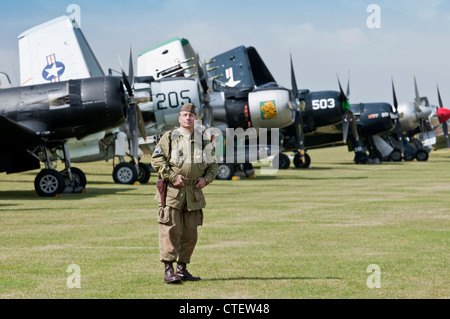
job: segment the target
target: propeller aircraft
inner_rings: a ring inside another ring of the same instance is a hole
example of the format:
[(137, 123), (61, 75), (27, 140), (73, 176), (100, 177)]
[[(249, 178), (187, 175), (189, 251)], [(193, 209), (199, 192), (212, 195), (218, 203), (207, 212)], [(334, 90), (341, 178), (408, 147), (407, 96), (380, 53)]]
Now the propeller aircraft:
[[(222, 132), (239, 129), (247, 132), (253, 129), (260, 132), (265, 131), (269, 133), (273, 130), (289, 126), (295, 122), (295, 113), (298, 107), (293, 100), (289, 89), (282, 87), (278, 85), (256, 49), (252, 46), (247, 47), (243, 45), (217, 55), (205, 63), (211, 84), (209, 92), (210, 105), (213, 111), (214, 126)], [(252, 147), (258, 151), (254, 159), (262, 159), (272, 153), (278, 154), (279, 149), (278, 138), (274, 143), (260, 142), (257, 137), (254, 141), (245, 140), (243, 146), (233, 145), (235, 155), (233, 159), (221, 158), (221, 149), (216, 147), (216, 154), (219, 158), (219, 166), (218, 179), (229, 179), (235, 176), (252, 176), (254, 172), (250, 159)], [(240, 152), (245, 152), (245, 156), (240, 156)], [(241, 157), (243, 161), (237, 160)]]
[[(86, 176), (80, 169), (72, 167), (66, 141), (71, 138), (81, 139), (87, 136), (121, 125), (129, 115), (132, 106), (128, 104), (121, 79), (113, 77), (95, 77), (91, 78), (65, 81), (54, 83), (9, 88), (0, 90), (0, 131), (5, 138), (0, 141), (0, 171), (9, 174), (32, 170), (40, 168), (40, 162), (44, 162), (45, 166), (36, 177), (34, 183), (36, 192), (41, 196), (53, 196), (66, 192), (82, 192), (86, 185)], [(56, 171), (51, 162), (52, 157), (57, 158), (65, 163), (65, 169), (60, 172)]]
[[(349, 100), (349, 85), (345, 94), (338, 77), (339, 91), (327, 91), (311, 92), (307, 90), (298, 90), (291, 56), (291, 80), (292, 90), (285, 89), (278, 85), (257, 52), (255, 48), (241, 46), (217, 56), (207, 63), (212, 65), (208, 71), (213, 80), (213, 92), (209, 94), (214, 112), (214, 119), (215, 125), (223, 130), (228, 127), (259, 128), (278, 128), (282, 136), (279, 151), (284, 152), (291, 151), (295, 152), (294, 161), (295, 167), (309, 167), (310, 159), (305, 150), (311, 148), (349, 144), (355, 152), (355, 163), (366, 163), (368, 158), (359, 139), (358, 124), (364, 134), (377, 134), (385, 132), (392, 128), (394, 124), (389, 117), (388, 123), (378, 120), (372, 120), (368, 122), (366, 113), (373, 114), (377, 112), (390, 115), (392, 108), (388, 103), (367, 104), (363, 106), (359, 105), (352, 109)], [(262, 119), (265, 96), (258, 94), (269, 91), (278, 92), (286, 90), (284, 104), (280, 100), (272, 99), (275, 105), (281, 108), (276, 110), (277, 117), (269, 122)], [(273, 154), (279, 160), (272, 162), (275, 168), (287, 168), (290, 164), (290, 158), (283, 153)], [(233, 171), (239, 170), (239, 166), (225, 163), (222, 165), (223, 179), (227, 179)], [(357, 119), (353, 113), (358, 113)], [(246, 162), (247, 167), (252, 167)], [(245, 175), (250, 175), (248, 170)], [(219, 176), (221, 171), (219, 167)]]
[[(294, 95), (297, 91), (298, 98), (304, 105), (301, 112), (303, 125), (304, 147), (308, 149), (342, 145), (347, 144), (349, 151), (355, 151), (354, 161), (358, 164), (364, 164), (370, 162), (375, 156), (375, 143), (385, 134), (393, 132), (399, 132), (399, 112), (397, 108), (383, 102), (350, 104), (349, 100), (350, 92), (350, 84), (348, 80), (346, 94), (343, 90), (338, 76), (339, 91), (322, 91), (312, 92), (306, 90), (296, 91), (296, 84), (292, 84)], [(294, 128), (291, 126), (282, 130), (284, 151), (294, 151), (294, 165), (298, 168), (307, 168), (311, 162), (310, 157), (305, 152), (305, 161), (301, 162), (299, 153), (291, 145), (295, 138)], [(289, 168), (291, 159), (285, 154), (280, 154), (279, 168)], [(294, 74), (291, 57), (291, 74)], [(295, 81), (295, 75), (290, 77)], [(394, 101), (395, 99), (395, 92), (393, 87)], [(369, 150), (369, 157), (365, 151)]]
[(416, 79), (414, 76), (415, 98), (413, 102), (406, 102), (397, 104), (398, 112), (400, 115), (399, 120), (396, 124), (396, 131), (395, 136), (388, 132), (387, 134), (378, 136), (375, 146), (375, 151), (380, 160), (384, 160), (401, 161), (401, 160), (410, 161), (415, 158), (419, 161), (427, 161), (431, 148), (436, 146), (436, 137), (443, 141), (446, 146), (450, 145), (446, 140), (448, 137), (448, 129), (446, 121), (450, 118), (450, 110), (443, 107), (438, 87), (437, 92), (440, 107), (430, 104), (427, 97), (420, 97)]
[[(113, 168), (113, 181), (121, 184), (146, 183), (150, 177), (150, 166), (139, 161), (141, 154), (151, 152), (156, 142), (155, 135), (167, 128), (177, 125), (177, 115), (184, 102), (192, 102), (200, 106), (198, 117), (202, 119), (203, 99), (197, 79), (192, 78), (199, 73), (190, 72), (194, 69), (198, 70), (197, 58), (189, 42), (185, 39), (175, 38), (142, 52), (138, 58), (137, 76), (134, 75), (132, 53), (130, 48), (129, 70), (128, 77), (122, 69), (119, 75), (126, 89), (130, 114), (128, 124), (119, 126), (87, 136), (82, 139), (72, 138), (67, 141), (70, 158), (75, 162), (81, 162), (114, 159), (118, 157), (120, 163)], [(25, 31), (19, 38), (19, 46), (21, 66), (21, 80), (23, 85), (41, 83), (56, 82), (68, 79), (76, 79), (82, 76), (88, 77), (103, 73), (102, 69), (83, 34), (77, 24), (65, 15)], [(161, 71), (155, 75), (151, 71), (152, 66)], [(130, 156), (132, 161), (126, 161), (125, 156)], [(147, 135), (152, 137), (145, 142)], [(111, 68), (109, 74), (113, 74)]]
[[(285, 152), (294, 152), (294, 156), (293, 161), (296, 168), (304, 168), (309, 167), (311, 160), (306, 151), (308, 149), (340, 145), (345, 145), (350, 137), (351, 143), (355, 144), (355, 162), (365, 162), (367, 159), (367, 155), (361, 151), (358, 134), (356, 129), (354, 117), (349, 102), (350, 91), (348, 83), (346, 93), (344, 93), (338, 76), (339, 91), (320, 91), (312, 92), (308, 89), (298, 90), (291, 55), (291, 71), (292, 93), (302, 106), (300, 111), (298, 123), (282, 129), (282, 145)], [(285, 169), (290, 166), (290, 158), (285, 154), (280, 153), (279, 168)], [(303, 150), (296, 148), (298, 143), (297, 136), (301, 139)], [(296, 129), (300, 123), (301, 129)], [(303, 151), (303, 157), (301, 153)]]

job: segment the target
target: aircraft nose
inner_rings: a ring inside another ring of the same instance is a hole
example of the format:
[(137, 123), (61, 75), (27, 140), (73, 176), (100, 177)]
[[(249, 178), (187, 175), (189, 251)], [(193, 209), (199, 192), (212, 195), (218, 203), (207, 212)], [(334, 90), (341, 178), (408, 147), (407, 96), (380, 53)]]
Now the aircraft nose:
[(442, 123), (443, 123), (450, 119), (450, 110), (442, 107), (440, 108), (438, 108), (437, 113), (438, 118), (441, 124)]

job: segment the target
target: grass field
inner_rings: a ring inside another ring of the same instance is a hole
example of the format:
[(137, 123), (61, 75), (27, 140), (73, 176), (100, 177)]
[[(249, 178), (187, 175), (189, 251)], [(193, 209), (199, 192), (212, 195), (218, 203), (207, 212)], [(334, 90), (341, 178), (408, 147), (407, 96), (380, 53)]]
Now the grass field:
[[(0, 298), (261, 298), (274, 299), (329, 298), (409, 298), (450, 298), (449, 279), (450, 151), (431, 152), (429, 162), (383, 163), (379, 165), (354, 165), (352, 153), (340, 147), (309, 151), (312, 161), (311, 169), (289, 169), (273, 175), (262, 175), (256, 170), (257, 178), (234, 181), (216, 181), (205, 189), (207, 201), (204, 225), (199, 228), (199, 241), (188, 269), (191, 273), (202, 277), (203, 281), (173, 285), (163, 284), (163, 266), (159, 261), (156, 214), (157, 204), (153, 199), (156, 189), (155, 185), (125, 186), (112, 183), (112, 163), (100, 162), (76, 165), (85, 171), (88, 181), (87, 194), (70, 194), (57, 198), (41, 198), (35, 193), (33, 183), (37, 171), (0, 176)], [(68, 288), (67, 279), (72, 273), (66, 271), (73, 263), (80, 267), (80, 288)], [(367, 281), (372, 274), (367, 267), (374, 264), (380, 268), (380, 288), (368, 288)]]

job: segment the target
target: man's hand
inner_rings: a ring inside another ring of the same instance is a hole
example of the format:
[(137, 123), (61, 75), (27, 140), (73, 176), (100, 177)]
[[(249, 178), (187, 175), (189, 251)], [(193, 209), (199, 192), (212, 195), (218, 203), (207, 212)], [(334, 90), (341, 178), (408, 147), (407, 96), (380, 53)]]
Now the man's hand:
[(178, 175), (177, 178), (173, 184), (174, 186), (178, 186), (179, 187), (184, 186), (183, 176), (182, 175)]
[(205, 178), (201, 177), (199, 179), (198, 177), (196, 184), (195, 183), (195, 188), (199, 189), (204, 188), (207, 184), (207, 182)]

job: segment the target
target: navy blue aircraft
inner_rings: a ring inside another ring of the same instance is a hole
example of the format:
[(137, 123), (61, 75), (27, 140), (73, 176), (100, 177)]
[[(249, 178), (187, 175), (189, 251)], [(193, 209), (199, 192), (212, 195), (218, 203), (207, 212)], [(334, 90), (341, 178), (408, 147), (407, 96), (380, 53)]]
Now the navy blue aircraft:
[[(292, 88), (289, 92), (290, 96), (288, 101), (275, 101), (277, 115), (275, 119), (269, 117), (270, 122), (260, 115), (264, 113), (262, 105), (267, 98), (263, 93), (272, 90), (279, 91), (288, 89), (279, 86), (254, 47), (240, 46), (212, 58), (208, 70), (212, 83), (211, 103), (215, 126), (223, 128), (230, 127), (253, 128), (278, 128), (281, 134), (280, 143), (280, 152), (294, 152), (294, 165), (299, 168), (308, 167), (312, 161), (306, 152), (309, 149), (347, 144), (349, 151), (355, 151), (355, 163), (367, 163), (369, 157), (364, 149), (370, 136), (394, 130), (398, 119), (398, 111), (388, 103), (371, 103), (349, 104), (349, 82), (345, 94), (338, 77), (339, 92), (330, 90), (314, 92), (298, 89), (291, 56), (291, 82)], [(277, 168), (288, 168), (290, 164), (290, 159), (285, 153), (273, 154), (278, 157)], [(229, 164), (229, 169), (223, 169), (224, 177), (228, 178), (231, 170), (240, 168), (236, 165)]]
[[(387, 134), (395, 134), (401, 138), (399, 131), (399, 115), (395, 92), (393, 86), (394, 105), (384, 102), (349, 104), (350, 91), (348, 82), (345, 94), (338, 78), (339, 91), (325, 91), (311, 92), (307, 90), (302, 90), (297, 93), (298, 99), (306, 106), (302, 108), (303, 128), (305, 139), (305, 148), (310, 149), (342, 145), (347, 145), (349, 150), (355, 152), (354, 162), (358, 164), (365, 164), (371, 159), (378, 157), (373, 142), (374, 137)], [(296, 135), (292, 126), (282, 130), (284, 135), (283, 146), (286, 151), (295, 151), (295, 139)], [(305, 153), (305, 161), (300, 161), (300, 157), (297, 152), (294, 157), (294, 165), (298, 168), (304, 168), (310, 166), (310, 157)], [(290, 166), (289, 158), (285, 157), (280, 162), (280, 168), (286, 168)]]
[[(234, 129), (242, 129), (248, 132), (252, 129), (258, 130), (266, 128), (269, 134), (271, 129), (277, 129), (286, 127), (296, 122), (298, 112), (298, 108), (295, 104), (290, 90), (278, 85), (256, 49), (252, 47), (240, 46), (216, 56), (206, 63), (210, 85), (209, 98), (213, 116), (214, 127), (224, 132), (229, 128)], [(246, 145), (245, 154), (245, 161), (241, 162), (235, 158), (231, 160), (224, 159), (219, 165), (218, 179), (229, 179), (234, 175), (244, 175), (248, 176), (254, 174), (249, 156), (249, 149), (252, 145)], [(264, 153), (269, 154), (273, 145), (258, 143), (259, 151), (263, 148), (271, 149)], [(301, 144), (297, 144), (297, 148), (301, 148)], [(235, 154), (240, 152), (237, 148)]]

